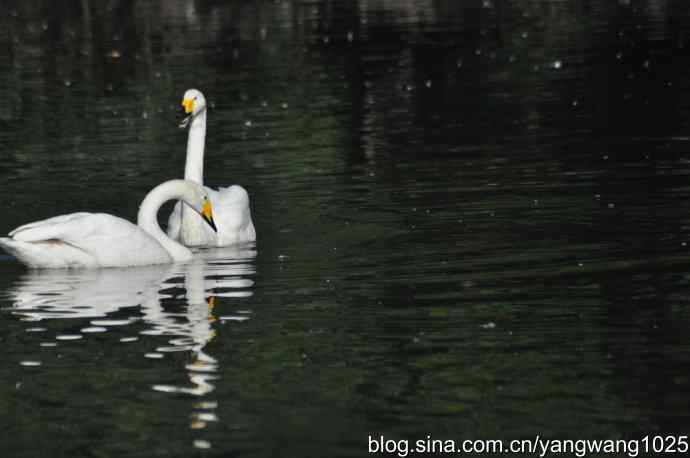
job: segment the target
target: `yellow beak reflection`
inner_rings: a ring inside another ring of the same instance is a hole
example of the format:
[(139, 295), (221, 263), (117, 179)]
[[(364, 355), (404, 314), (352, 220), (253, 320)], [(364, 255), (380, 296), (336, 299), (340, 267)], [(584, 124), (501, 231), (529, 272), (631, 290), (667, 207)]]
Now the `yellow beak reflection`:
[(182, 102), (182, 106), (184, 107), (185, 113), (189, 114), (193, 112), (194, 104), (194, 100), (192, 99), (184, 99)]

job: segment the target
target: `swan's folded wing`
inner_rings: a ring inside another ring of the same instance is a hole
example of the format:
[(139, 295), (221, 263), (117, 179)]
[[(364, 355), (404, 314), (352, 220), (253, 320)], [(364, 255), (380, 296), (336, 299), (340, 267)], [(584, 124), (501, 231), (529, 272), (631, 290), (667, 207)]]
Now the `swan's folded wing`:
[(30, 224), (13, 231), (13, 239), (0, 239), (0, 245), (30, 267), (99, 267), (144, 265), (171, 262), (170, 256), (157, 240), (137, 226), (121, 218), (111, 215), (99, 213), (82, 213), (66, 215)]
[(243, 187), (236, 185), (220, 189), (209, 194), (212, 201), (214, 213), (214, 217), (221, 231), (226, 233), (238, 231), (245, 227), (251, 223), (251, 215), (249, 207), (249, 198), (246, 191)]
[(44, 230), (47, 234), (54, 228), (62, 224), (68, 223), (74, 220), (78, 220), (92, 214), (87, 212), (79, 212), (57, 216), (23, 225), (15, 229), (9, 233), (9, 236), (15, 238), (15, 240), (27, 241), (46, 240), (41, 238)]
[(216, 191), (209, 188), (206, 188), (210, 195), (211, 199), (217, 201), (216, 205), (222, 207), (233, 206), (242, 208), (249, 206), (249, 197), (247, 191), (242, 186), (236, 185), (232, 185), (228, 187), (221, 187)]
[(219, 229), (218, 234), (219, 245), (223, 246), (240, 242), (248, 242), (256, 240), (256, 233), (252, 220), (248, 193), (244, 188), (238, 185), (233, 185), (209, 193), (213, 206), (214, 214), (214, 218)]
[(29, 242), (56, 241), (63, 241), (78, 247), (84, 242), (93, 239), (106, 238), (112, 240), (130, 234), (135, 226), (127, 221), (111, 215), (99, 213), (87, 213), (83, 212), (59, 216), (21, 226), (10, 233), (11, 237), (16, 241)]

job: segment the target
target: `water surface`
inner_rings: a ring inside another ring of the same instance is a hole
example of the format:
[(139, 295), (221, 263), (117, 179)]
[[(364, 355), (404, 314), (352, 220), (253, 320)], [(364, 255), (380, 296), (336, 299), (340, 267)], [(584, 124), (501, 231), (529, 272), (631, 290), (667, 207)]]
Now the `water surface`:
[(189, 86), (204, 90), (210, 105), (205, 174), (208, 185), (242, 184), (250, 193), (258, 238), (256, 247), (204, 252), (191, 265), (81, 272), (30, 272), (8, 256), (0, 257), (0, 306), (2, 448), (13, 456), (366, 456), (368, 435), (414, 440), (428, 436), (446, 439), (640, 438), (645, 434), (685, 433), (690, 418), (689, 341), (690, 143), (687, 42), (690, 7), (675, 1), (332, 1), (302, 2), (83, 1), (56, 6), (47, 1), (0, 2), (0, 86), (4, 95), (0, 118), (0, 234), (33, 220), (79, 210), (110, 212), (134, 221), (142, 196), (156, 184), (183, 174), (186, 133), (177, 128), (180, 97)]

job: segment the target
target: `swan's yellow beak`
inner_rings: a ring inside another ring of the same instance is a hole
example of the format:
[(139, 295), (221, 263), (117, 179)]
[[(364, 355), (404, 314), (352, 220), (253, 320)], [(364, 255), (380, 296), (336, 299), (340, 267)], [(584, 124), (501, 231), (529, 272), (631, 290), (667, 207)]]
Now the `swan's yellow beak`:
[(194, 100), (192, 99), (183, 99), (182, 104), (183, 108), (184, 106), (185, 113), (189, 114), (193, 112), (194, 106)]
[(202, 213), (201, 211), (202, 216), (215, 232), (217, 232), (217, 228), (214, 222), (213, 217), (211, 204), (209, 198), (204, 198), (204, 202), (202, 208)]

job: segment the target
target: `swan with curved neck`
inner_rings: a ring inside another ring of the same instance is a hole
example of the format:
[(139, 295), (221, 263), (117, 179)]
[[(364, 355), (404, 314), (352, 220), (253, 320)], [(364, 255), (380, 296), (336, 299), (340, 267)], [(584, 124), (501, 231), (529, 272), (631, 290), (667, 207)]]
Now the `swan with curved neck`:
[(188, 116), (180, 123), (180, 128), (186, 128), (189, 124), (189, 131), (187, 143), (187, 150), (184, 179), (196, 182), (203, 185), (204, 158), (206, 127), (206, 102), (205, 98), (201, 92), (190, 88), (184, 95), (182, 105), (185, 111)]
[(0, 246), (18, 258), (20, 262), (34, 268), (80, 268), (136, 266), (189, 261), (192, 257), (192, 251), (166, 235), (157, 223), (157, 214), (161, 206), (169, 200), (180, 200), (185, 202), (188, 208), (198, 213), (211, 230), (215, 229), (211, 202), (202, 186), (194, 182), (183, 180), (170, 180), (159, 185), (147, 194), (140, 207), (136, 225), (126, 220), (109, 214), (80, 212), (55, 217), (21, 226), (13, 230), (7, 238), (0, 238)]
[[(245, 189), (237, 184), (226, 188), (221, 188), (217, 191), (208, 187), (204, 187), (214, 207), (218, 231), (211, 231), (203, 222), (195, 212), (190, 211), (178, 203), (173, 210), (168, 220), (168, 236), (188, 246), (224, 246), (237, 243), (255, 241), (256, 235), (249, 206), (249, 196)], [(203, 185), (207, 108), (205, 96), (197, 89), (190, 89), (184, 93), (182, 105), (187, 116), (180, 125), (181, 128), (189, 128), (184, 178)]]

